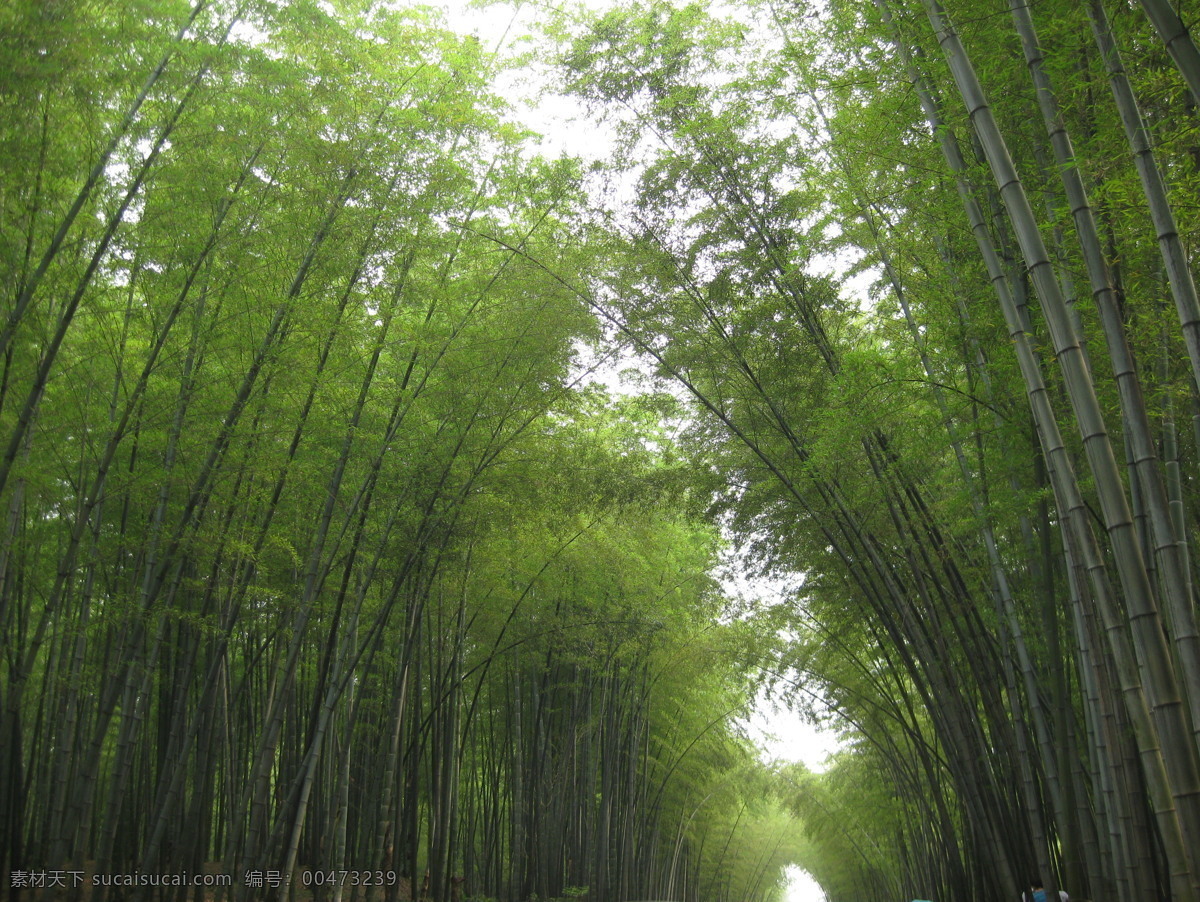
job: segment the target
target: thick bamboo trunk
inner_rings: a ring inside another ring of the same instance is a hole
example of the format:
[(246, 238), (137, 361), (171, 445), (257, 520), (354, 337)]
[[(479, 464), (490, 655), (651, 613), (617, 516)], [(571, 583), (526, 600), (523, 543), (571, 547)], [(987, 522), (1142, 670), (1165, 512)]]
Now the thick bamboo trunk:
[[(1161, 590), (1172, 631), (1172, 636), (1185, 686), (1200, 686), (1200, 634), (1195, 619), (1185, 547), (1179, 542), (1173, 524), (1145, 401), (1091, 208), (1075, 162), (1076, 157), (1048, 77), (1042, 65), (1042, 53), (1028, 6), (1021, 0), (1009, 0), (1012, 9), (1061, 176), (1088, 271), (1093, 296), (1100, 311), (1126, 425), (1125, 440), (1131, 445), (1130, 459), (1137, 479), (1130, 481), (1143, 503), (1158, 569), (1161, 574)], [(1196, 737), (1200, 737), (1200, 693), (1184, 691)]]
[(1154, 716), (1154, 728), (1161, 740), (1169, 787), (1179, 818), (1178, 840), (1169, 845), (1173, 885), (1180, 898), (1195, 898), (1197, 869), (1191, 850), (1200, 849), (1200, 774), (1195, 747), (1171, 664), (1172, 656), (1165, 642), (1155, 599), (1094, 390), (1083, 362), (1037, 225), (998, 128), (965, 51), (955, 32), (946, 25), (937, 0), (924, 0), (930, 22), (947, 58), (1004, 199), (1049, 325), (1098, 490), (1102, 512), (1112, 544), (1126, 600), (1140, 668), (1145, 676)]
[(1139, 0), (1147, 17), (1154, 26), (1169, 53), (1178, 67), (1186, 82), (1194, 104), (1200, 107), (1200, 54), (1187, 27), (1168, 0)]
[[(1109, 590), (1098, 550), (1073, 475), (1073, 469), (1058, 431), (1038, 365), (1027, 340), (1024, 320), (1010, 294), (1003, 268), (993, 248), (984, 217), (965, 178), (967, 168), (951, 132), (942, 121), (931, 92), (913, 68), (913, 80), (934, 134), (938, 136), (947, 161), (955, 175), (970, 223), (1008, 323), (1050, 471), (1072, 556), (1083, 562), (1098, 598), (1108, 598)], [(1151, 724), (1132, 657), (1123, 646), (1112, 616), (1108, 618), (1109, 635), (1114, 639), (1113, 653), (1122, 667), (1123, 691), (1137, 729), (1138, 741), (1144, 757), (1161, 830), (1170, 839), (1174, 861), (1185, 861), (1187, 856), (1157, 735)], [(934, 23), (941, 21), (936, 6), (927, 5)], [(890, 23), (890, 14), (883, 0), (876, 2)], [(908, 55), (901, 40), (896, 42), (902, 54)], [(1112, 604), (1110, 599), (1104, 607), (1111, 613)]]
[(1200, 382), (1200, 301), (1189, 263), (1168, 197), (1165, 182), (1156, 161), (1152, 142), (1143, 120), (1139, 106), (1126, 73), (1102, 3), (1097, 0), (1089, 0), (1088, 9), (1096, 42), (1109, 74), (1110, 87), (1121, 119), (1149, 209), (1151, 223), (1156, 235), (1191, 365), (1193, 378)]

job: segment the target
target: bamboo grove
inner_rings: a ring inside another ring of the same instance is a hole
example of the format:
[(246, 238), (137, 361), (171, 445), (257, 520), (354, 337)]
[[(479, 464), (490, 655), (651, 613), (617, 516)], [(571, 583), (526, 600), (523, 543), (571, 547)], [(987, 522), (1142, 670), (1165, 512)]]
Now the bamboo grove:
[[(536, 159), (488, 86), (493, 70), (479, 43), (448, 32), (426, 11), (333, 10), (323, 4), (5, 3), (3, 11), (3, 330), (0, 594), (4, 652), (1, 846), (8, 898), (427, 898), (640, 897), (769, 898), (796, 831), (764, 788), (765, 772), (735, 725), (753, 690), (741, 662), (757, 627), (731, 610), (712, 576), (720, 538), (691, 497), (681, 462), (650, 401), (612, 402), (574, 361), (599, 330), (587, 305), (528, 259), (578, 268), (564, 225), (584, 202), (573, 165)], [(155, 877), (236, 875), (232, 886), (111, 885), (95, 876)]]
[[(367, 0), (8, 0), (0, 5), (0, 853), (11, 899), (549, 899), (772, 902), (787, 861), (807, 867), (834, 902), (1017, 898), (1034, 876), (1081, 899), (1200, 899), (1200, 637), (1196, 611), (1200, 444), (1200, 307), (1192, 266), (1200, 223), (1200, 67), (1195, 0), (760, 0), (734, 7), (658, 0), (524, 10), (538, 32), (514, 43), (455, 33), (429, 8)], [(762, 763), (738, 721), (764, 693), (838, 723), (845, 744), (826, 772)], [(544, 152), (495, 85), (530, 64), (606, 147), (593, 161)], [(747, 566), (790, 587), (770, 604), (732, 597), (715, 575), (729, 543)], [(71, 874), (232, 874), (227, 887), (72, 885)], [(610, 396), (584, 362), (635, 359), (643, 392)]]

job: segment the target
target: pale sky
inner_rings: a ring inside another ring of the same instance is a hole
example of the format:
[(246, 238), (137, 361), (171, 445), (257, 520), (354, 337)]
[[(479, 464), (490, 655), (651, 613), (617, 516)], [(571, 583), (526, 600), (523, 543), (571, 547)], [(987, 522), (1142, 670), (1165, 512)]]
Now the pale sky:
[(751, 736), (764, 752), (764, 758), (769, 761), (803, 762), (811, 771), (819, 773), (826, 769), (828, 756), (839, 749), (840, 745), (838, 738), (834, 733), (805, 722), (797, 714), (776, 707), (770, 702), (760, 697), (758, 708), (746, 725)]

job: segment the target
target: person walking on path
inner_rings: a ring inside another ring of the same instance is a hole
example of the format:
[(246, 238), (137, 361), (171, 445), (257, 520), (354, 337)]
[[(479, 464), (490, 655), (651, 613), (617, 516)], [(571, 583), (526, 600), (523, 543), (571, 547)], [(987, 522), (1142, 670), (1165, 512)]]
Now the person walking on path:
[[(1034, 877), (1030, 882), (1030, 889), (1023, 892), (1021, 898), (1021, 902), (1047, 902), (1047, 896), (1040, 878)], [(1059, 890), (1060, 902), (1069, 902), (1069, 897), (1065, 890)]]

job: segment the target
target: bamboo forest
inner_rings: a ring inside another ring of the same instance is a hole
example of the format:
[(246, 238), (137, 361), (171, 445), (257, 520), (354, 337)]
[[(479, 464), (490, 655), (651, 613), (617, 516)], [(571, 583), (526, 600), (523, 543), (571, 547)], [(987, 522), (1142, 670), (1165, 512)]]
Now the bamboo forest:
[[(1200, 902), (1200, 51), (1200, 0), (236, 0), (0, 0), (0, 870), (6, 902), (801, 902), (797, 874), (825, 902)], [(823, 760), (801, 755), (788, 729), (819, 730), (835, 747)]]

